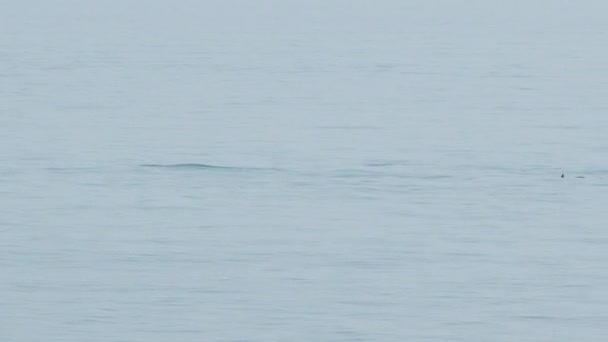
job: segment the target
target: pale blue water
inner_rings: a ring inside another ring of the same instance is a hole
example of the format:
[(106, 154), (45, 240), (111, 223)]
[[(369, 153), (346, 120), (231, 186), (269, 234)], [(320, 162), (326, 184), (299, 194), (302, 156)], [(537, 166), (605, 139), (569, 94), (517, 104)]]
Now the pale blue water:
[(73, 4), (28, 3), (9, 6), (0, 16), (6, 27), (0, 41), (0, 342), (130, 341), (605, 341), (608, 336), (608, 277), (605, 272), (608, 253), (608, 139), (608, 100), (605, 4), (599, 1), (514, 3), (460, 1), (351, 3), (335, 1), (302, 4), (279, 2), (186, 3), (133, 2), (129, 5)]

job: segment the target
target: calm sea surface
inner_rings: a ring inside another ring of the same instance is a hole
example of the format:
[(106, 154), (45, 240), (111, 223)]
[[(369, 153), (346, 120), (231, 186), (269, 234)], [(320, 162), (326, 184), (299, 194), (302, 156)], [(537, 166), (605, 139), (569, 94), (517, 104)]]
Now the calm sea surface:
[(0, 47), (0, 342), (299, 341), (607, 341), (608, 335), (608, 64), (606, 3), (598, 1), (567, 2), (383, 1), (366, 4), (333, 0), (326, 2), (190, 2), (136, 1), (112, 7), (104, 2), (20, 4), (3, 10)]

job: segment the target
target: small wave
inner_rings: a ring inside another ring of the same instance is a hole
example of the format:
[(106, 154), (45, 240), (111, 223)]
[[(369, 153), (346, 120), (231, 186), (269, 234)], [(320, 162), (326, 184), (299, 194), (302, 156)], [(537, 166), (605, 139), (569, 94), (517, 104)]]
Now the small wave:
[(141, 165), (142, 167), (157, 168), (182, 169), (242, 169), (237, 167), (223, 166), (206, 164), (196, 163), (182, 163), (180, 164), (145, 164)]
[(373, 167), (387, 167), (400, 166), (404, 166), (411, 165), (411, 163), (406, 161), (397, 160), (395, 161), (382, 161), (369, 163), (365, 164), (366, 166)]
[(140, 165), (141, 167), (154, 168), (160, 168), (182, 170), (231, 170), (235, 171), (256, 170), (276, 170), (278, 169), (262, 168), (246, 167), (230, 166), (216, 165), (197, 163), (181, 163), (179, 164), (146, 164)]
[(377, 126), (365, 125), (332, 125), (328, 126), (319, 126), (317, 127), (321, 129), (336, 130), (377, 130), (381, 128), (382, 127)]
[(64, 172), (75, 171), (73, 172), (86, 171), (94, 171), (99, 170), (99, 168), (93, 167), (46, 167), (48, 168), (44, 168), (49, 171)]

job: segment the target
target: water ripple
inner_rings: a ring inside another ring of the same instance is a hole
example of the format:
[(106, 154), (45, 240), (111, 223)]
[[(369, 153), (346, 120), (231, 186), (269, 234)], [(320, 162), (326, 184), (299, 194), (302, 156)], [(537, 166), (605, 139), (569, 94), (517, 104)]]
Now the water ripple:
[(237, 166), (233, 166), (215, 165), (199, 163), (179, 163), (177, 164), (144, 164), (140, 165), (141, 167), (154, 168), (159, 168), (181, 170), (229, 170), (238, 171), (257, 170), (261, 171), (265, 170), (270, 171), (277, 171), (280, 169), (270, 168), (247, 167)]

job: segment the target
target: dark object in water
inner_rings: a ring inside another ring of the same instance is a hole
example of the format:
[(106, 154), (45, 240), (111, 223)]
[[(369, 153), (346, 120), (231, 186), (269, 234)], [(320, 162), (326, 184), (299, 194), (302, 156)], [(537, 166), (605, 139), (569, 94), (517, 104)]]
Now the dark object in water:
[[(575, 178), (583, 179), (587, 177), (584, 176), (576, 176)], [(561, 178), (565, 178), (565, 174), (562, 173), (561, 176)]]

